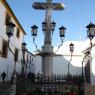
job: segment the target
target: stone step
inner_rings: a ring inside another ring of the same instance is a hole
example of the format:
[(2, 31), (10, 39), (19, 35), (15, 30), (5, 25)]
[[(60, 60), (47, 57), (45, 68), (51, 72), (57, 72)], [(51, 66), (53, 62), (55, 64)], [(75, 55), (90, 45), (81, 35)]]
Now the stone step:
[(85, 95), (95, 95), (95, 86), (88, 84), (85, 86)]

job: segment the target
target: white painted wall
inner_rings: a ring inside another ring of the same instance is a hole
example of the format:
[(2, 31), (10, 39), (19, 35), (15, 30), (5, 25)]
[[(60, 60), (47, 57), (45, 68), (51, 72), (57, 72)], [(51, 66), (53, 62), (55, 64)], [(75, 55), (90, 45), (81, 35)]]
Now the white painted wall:
[[(1, 57), (1, 53), (0, 56), (0, 76), (1, 74), (4, 70), (5, 71), (7, 75), (6, 80), (9, 80), (10, 79), (12, 74), (14, 70), (14, 66), (15, 62), (14, 61), (14, 57), (10, 51), (8, 51), (8, 57), (7, 58)], [(21, 72), (21, 55), (22, 57), (21, 45), (23, 41), (24, 35), (22, 31), (20, 31), (20, 36), (19, 40), (16, 36), (16, 32), (17, 26), (14, 20), (12, 19), (13, 22), (16, 26), (14, 32), (14, 36), (11, 37), (10, 47), (14, 53), (15, 46), (18, 50), (19, 48), (19, 53), (18, 62), (16, 64), (16, 70), (18, 73)], [(0, 52), (2, 52), (2, 39), (3, 39), (7, 41), (8, 39), (7, 35), (6, 34), (5, 18), (5, 14), (6, 10), (4, 6), (3, 6), (1, 2), (0, 3)], [(1, 77), (0, 77), (0, 81), (1, 81)]]
[[(54, 55), (53, 62), (53, 73), (56, 74), (67, 74), (68, 72), (67, 73), (68, 69), (68, 64), (71, 58), (69, 50), (69, 44), (72, 42), (70, 41), (66, 42), (64, 42), (64, 44), (59, 50), (56, 54), (57, 54), (55, 57)], [(74, 47), (74, 54), (73, 52), (72, 60), (70, 64), (70, 73), (73, 74), (80, 74), (81, 72), (81, 64), (83, 56), (82, 52), (82, 49), (85, 49), (83, 48), (78, 48), (80, 44), (81, 45), (82, 42), (78, 41), (73, 41)], [(36, 59), (36, 72), (40, 72), (39, 71), (41, 72), (41, 57), (37, 56)], [(57, 56), (58, 54), (60, 56)], [(54, 51), (56, 51), (55, 49)]]
[[(91, 83), (95, 85), (95, 46), (94, 46), (91, 52), (92, 61), (91, 66)], [(94, 38), (94, 42), (95, 44), (95, 40)]]
[(42, 73), (41, 68), (42, 63), (41, 65), (42, 61), (42, 60), (40, 56), (35, 56), (35, 60), (36, 68), (36, 75), (38, 73)]
[[(68, 64), (71, 57), (70, 55), (69, 48), (69, 44), (72, 42), (74, 45), (74, 50), (72, 58), (72, 60), (69, 66), (70, 66), (69, 71), (70, 69), (70, 74), (74, 74), (73, 75), (77, 74), (81, 74), (82, 72), (82, 61), (84, 56), (82, 52), (89, 46), (89, 40), (85, 40), (87, 41), (68, 41), (64, 42), (63, 46), (61, 47), (57, 53), (57, 54), (61, 55), (60, 54), (63, 56), (55, 56), (53, 59), (53, 73), (56, 74), (68, 74)], [(91, 68), (92, 69), (91, 72), (91, 82), (94, 86), (95, 84), (95, 48), (94, 46), (91, 52), (92, 59)], [(35, 61), (36, 65), (36, 73), (41, 72), (41, 57), (37, 56), (36, 59), (36, 63)], [(85, 63), (84, 61), (84, 65), (85, 67)], [(93, 43), (95, 42), (94, 40)], [(56, 51), (55, 49), (54, 51)]]
[[(69, 44), (72, 42), (70, 41), (66, 41), (68, 42), (64, 42), (63, 46), (60, 48), (57, 54), (62, 54), (62, 56), (58, 56), (54, 57), (53, 66), (53, 73), (56, 74), (67, 74), (67, 66), (70, 59)], [(89, 40), (83, 42), (79, 41), (73, 41), (73, 42), (75, 45), (74, 52), (73, 54), (77, 56), (73, 56), (70, 66), (70, 73), (73, 74), (81, 74), (81, 64), (83, 57), (82, 51), (87, 47), (89, 46)], [(7, 76), (6, 81), (8, 78), (9, 80), (14, 69), (14, 60), (13, 56), (10, 52), (9, 50), (8, 54), (8, 58), (5, 58), (1, 57), (1, 53), (0, 56), (0, 75), (4, 70), (7, 74)], [(24, 38), (23, 32), (20, 32), (20, 38), (19, 40), (16, 36), (16, 29), (15, 27), (14, 35), (11, 39), (10, 46), (13, 52), (15, 47), (19, 49), (19, 57), (18, 61), (16, 65), (16, 70), (17, 72), (21, 72), (21, 68), (22, 66), (21, 61), (22, 53), (21, 49), (21, 45), (23, 41), (23, 36)], [(0, 1), (0, 53), (2, 50), (2, 39), (8, 40), (6, 33), (5, 20), (5, 13), (6, 9), (5, 8), (1, 3)], [(41, 74), (41, 57), (36, 56), (35, 59), (34, 59), (32, 64), (35, 64), (32, 66), (31, 64), (30, 70), (31, 68), (31, 72), (36, 72), (36, 73), (40, 72)], [(91, 68), (92, 68), (91, 79), (92, 84), (94, 84), (95, 86), (95, 47), (94, 47), (91, 52), (92, 59)], [(27, 71), (28, 73), (29, 71), (29, 67)], [(12, 19), (15, 24), (16, 24), (13, 19)], [(95, 38), (93, 42), (94, 44), (95, 40)], [(0, 81), (1, 81), (1, 77), (0, 76)], [(36, 66), (36, 70), (35, 68)]]
[[(28, 72), (35, 73), (36, 73), (36, 67), (35, 60), (35, 56), (31, 53), (26, 51), (25, 54), (25, 59), (26, 61), (25, 62), (27, 66), (26, 70), (26, 74), (30, 73)], [(28, 63), (27, 60), (27, 53), (28, 55)], [(31, 57), (30, 58), (30, 56), (31, 56)]]

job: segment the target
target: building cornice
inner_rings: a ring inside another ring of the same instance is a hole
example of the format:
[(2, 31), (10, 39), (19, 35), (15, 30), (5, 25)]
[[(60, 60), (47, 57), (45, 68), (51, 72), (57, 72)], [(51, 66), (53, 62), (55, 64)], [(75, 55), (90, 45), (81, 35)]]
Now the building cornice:
[(17, 19), (15, 15), (9, 5), (6, 0), (0, 0), (6, 9), (9, 14), (14, 20), (18, 26), (22, 31), (24, 34), (25, 36), (26, 34), (26, 33)]
[[(68, 54), (53, 54), (50, 56), (57, 57), (69, 57), (72, 55)], [(33, 55), (38, 56), (44, 56), (48, 54), (41, 53), (37, 53)], [(82, 57), (82, 54), (73, 54), (72, 56), (75, 57)]]

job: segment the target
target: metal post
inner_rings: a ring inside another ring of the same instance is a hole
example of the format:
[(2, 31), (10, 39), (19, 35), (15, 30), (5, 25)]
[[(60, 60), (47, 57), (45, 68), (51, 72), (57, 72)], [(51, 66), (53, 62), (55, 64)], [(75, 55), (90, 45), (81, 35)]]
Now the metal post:
[[(11, 79), (13, 83), (16, 83), (16, 61), (15, 61), (13, 74)], [(8, 37), (8, 48), (10, 52), (11, 52), (14, 57), (15, 57), (15, 55), (13, 51), (11, 49), (9, 44), (10, 42), (10, 37)]]
[(85, 82), (84, 69), (83, 65), (85, 58), (90, 54), (91, 48), (90, 50), (86, 52), (86, 54), (83, 59), (82, 62), (82, 75), (83, 83), (82, 83), (80, 91), (81, 95), (85, 95)]
[(90, 50), (86, 52), (86, 54), (83, 59), (82, 62), (82, 76), (84, 76), (84, 72), (83, 65), (85, 58), (90, 54), (91, 50), (90, 48)]
[(26, 51), (22, 50), (23, 54), (23, 58), (22, 67), (22, 75), (24, 75), (24, 70), (25, 66), (24, 68), (25, 64), (25, 52)]
[(83, 61), (82, 64), (82, 78), (84, 76), (83, 69)]
[(69, 70), (70, 66), (69, 67), (71, 60), (72, 62), (72, 52), (71, 54), (71, 58), (68, 64), (68, 82), (70, 79), (70, 74)]
[(69, 62), (68, 64), (68, 79), (70, 74), (69, 71)]

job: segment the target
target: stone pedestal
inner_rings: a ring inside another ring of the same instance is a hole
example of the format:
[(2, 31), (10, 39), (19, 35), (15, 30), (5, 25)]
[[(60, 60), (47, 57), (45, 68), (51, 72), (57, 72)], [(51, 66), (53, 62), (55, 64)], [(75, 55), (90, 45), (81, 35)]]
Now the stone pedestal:
[(53, 75), (53, 46), (49, 45), (44, 45), (42, 48), (42, 53), (43, 51), (42, 58), (42, 72), (44, 76), (49, 76), (49, 77)]

